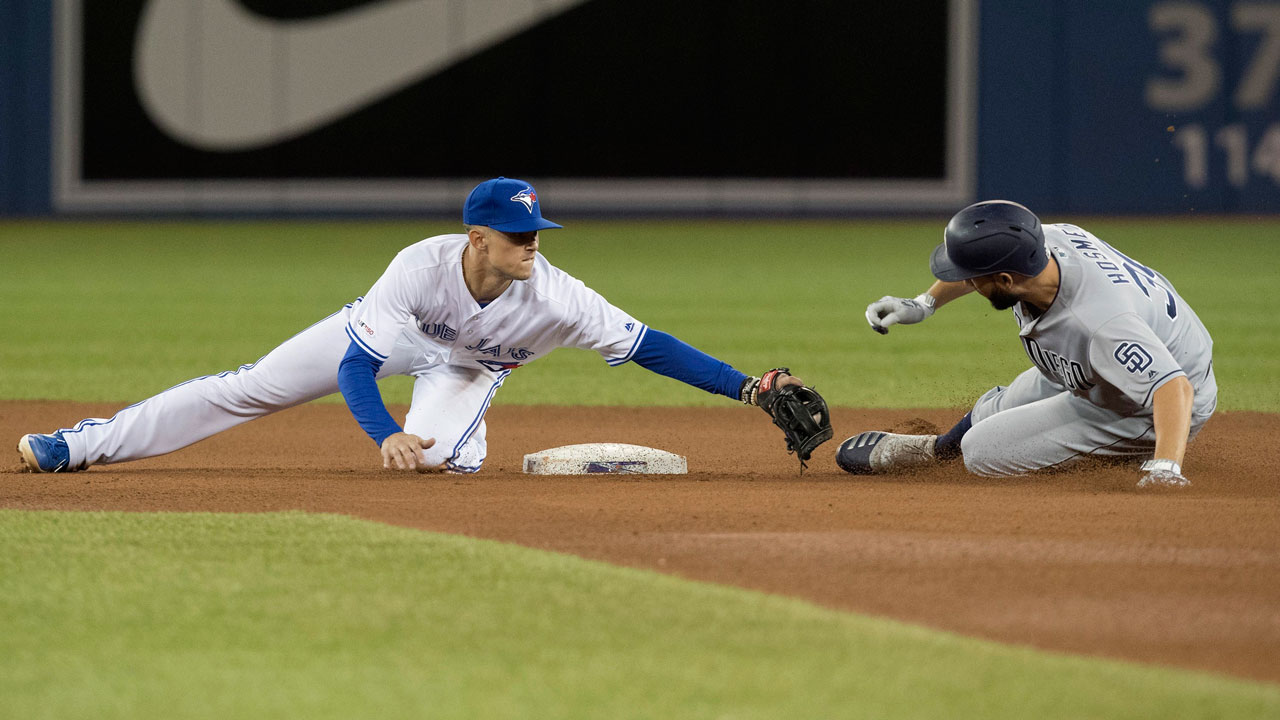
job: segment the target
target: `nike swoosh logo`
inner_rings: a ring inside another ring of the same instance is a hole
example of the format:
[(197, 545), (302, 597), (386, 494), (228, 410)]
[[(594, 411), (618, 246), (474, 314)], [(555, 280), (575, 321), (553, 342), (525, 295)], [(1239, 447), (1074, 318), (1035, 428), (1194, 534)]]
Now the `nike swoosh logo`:
[(235, 0), (151, 0), (143, 10), (134, 52), (134, 80), (143, 107), (155, 124), (174, 138), (196, 148), (218, 152), (255, 149), (297, 137), (366, 106), (414, 82), (492, 46), (587, 0), (504, 0), (479, 3), (432, 0), (388, 0), (313, 19), (277, 20), (252, 13)]

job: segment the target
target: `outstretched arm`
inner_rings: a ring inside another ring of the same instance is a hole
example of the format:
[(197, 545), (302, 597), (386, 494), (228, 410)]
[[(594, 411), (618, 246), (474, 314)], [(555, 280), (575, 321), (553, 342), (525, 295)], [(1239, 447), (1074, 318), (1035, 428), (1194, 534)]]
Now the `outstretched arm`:
[(803, 467), (814, 449), (832, 436), (829, 410), (821, 396), (783, 368), (772, 369), (759, 377), (749, 376), (669, 335), (650, 328), (631, 360), (648, 369), (705, 390), (726, 396), (763, 409), (784, 433), (788, 451), (797, 453)]
[[(703, 390), (746, 402), (742, 391), (754, 378), (666, 333), (650, 328), (632, 357), (632, 361), (651, 371), (680, 381)], [(788, 375), (778, 382), (784, 386), (803, 384), (798, 378)]]

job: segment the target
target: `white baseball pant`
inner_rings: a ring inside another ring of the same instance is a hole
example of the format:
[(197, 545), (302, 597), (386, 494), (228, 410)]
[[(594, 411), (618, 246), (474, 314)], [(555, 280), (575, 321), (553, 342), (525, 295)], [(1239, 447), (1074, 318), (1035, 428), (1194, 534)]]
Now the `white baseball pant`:
[[(69, 449), (71, 466), (116, 463), (166, 454), (253, 419), (338, 392), (337, 370), (350, 342), (344, 330), (351, 309), (350, 305), (290, 338), (255, 363), (215, 375), (195, 378), (122, 410), (110, 419), (89, 418), (62, 432)], [(445, 465), (455, 472), (476, 472), (487, 454), (485, 413), (509, 372), (454, 366), (403, 339), (377, 373), (379, 379), (393, 375), (407, 375), (415, 378), (410, 409), (404, 421), (405, 432), (436, 440), (435, 445), (423, 452), (427, 466)]]

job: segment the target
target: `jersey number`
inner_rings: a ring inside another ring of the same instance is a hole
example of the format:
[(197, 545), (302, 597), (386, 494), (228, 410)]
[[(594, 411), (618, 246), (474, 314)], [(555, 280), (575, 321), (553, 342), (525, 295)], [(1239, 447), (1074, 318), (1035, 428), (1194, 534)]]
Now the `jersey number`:
[(1107, 247), (1119, 257), (1122, 261), (1121, 265), (1128, 273), (1137, 287), (1149, 298), (1151, 297), (1151, 289), (1155, 288), (1164, 292), (1166, 300), (1166, 312), (1169, 318), (1173, 319), (1177, 318), (1177, 306), (1173, 292), (1167, 285), (1167, 281), (1155, 271), (1135, 261), (1108, 244)]

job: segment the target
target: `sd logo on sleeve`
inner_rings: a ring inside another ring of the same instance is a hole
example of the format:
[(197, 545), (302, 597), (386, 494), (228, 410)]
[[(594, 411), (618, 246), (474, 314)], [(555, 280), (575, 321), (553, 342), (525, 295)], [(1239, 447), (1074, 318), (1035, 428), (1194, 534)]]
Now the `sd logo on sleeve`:
[(1153, 362), (1152, 355), (1136, 342), (1124, 342), (1118, 345), (1113, 355), (1129, 372), (1136, 374), (1146, 370)]

